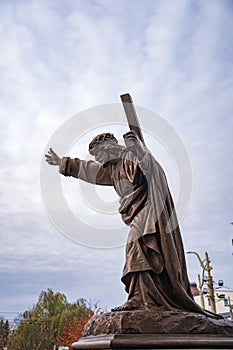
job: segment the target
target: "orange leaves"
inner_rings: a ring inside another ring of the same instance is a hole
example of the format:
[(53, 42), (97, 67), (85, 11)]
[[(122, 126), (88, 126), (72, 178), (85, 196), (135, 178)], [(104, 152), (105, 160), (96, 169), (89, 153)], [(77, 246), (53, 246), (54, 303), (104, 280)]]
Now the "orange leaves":
[(76, 341), (81, 337), (83, 329), (85, 325), (93, 314), (93, 311), (88, 317), (76, 318), (72, 321), (63, 325), (59, 336), (57, 342), (57, 346), (69, 346), (69, 349), (71, 350), (71, 344)]

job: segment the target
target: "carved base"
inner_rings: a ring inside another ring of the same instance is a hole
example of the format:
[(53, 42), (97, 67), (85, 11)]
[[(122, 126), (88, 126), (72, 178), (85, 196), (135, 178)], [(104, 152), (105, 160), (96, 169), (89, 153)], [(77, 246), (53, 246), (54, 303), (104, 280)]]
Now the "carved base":
[(212, 349), (233, 349), (233, 322), (224, 319), (220, 320), (213, 319), (196, 313), (154, 310), (152, 311), (139, 310), (135, 311), (126, 311), (105, 313), (93, 316), (86, 325), (83, 332), (83, 337), (77, 342), (73, 344), (72, 349), (132, 349)]
[(105, 334), (210, 334), (233, 335), (233, 322), (223, 319), (213, 319), (200, 314), (188, 312), (166, 311), (157, 310), (153, 311), (138, 310), (136, 311), (126, 311), (103, 313), (92, 317), (86, 325), (83, 332), (83, 336), (89, 336)]

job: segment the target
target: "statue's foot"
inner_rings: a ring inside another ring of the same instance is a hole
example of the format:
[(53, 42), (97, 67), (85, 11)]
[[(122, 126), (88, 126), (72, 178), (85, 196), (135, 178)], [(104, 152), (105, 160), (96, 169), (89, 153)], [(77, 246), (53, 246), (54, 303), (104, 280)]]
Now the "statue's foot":
[(130, 301), (125, 302), (123, 305), (116, 307), (110, 310), (114, 312), (117, 311), (125, 311), (139, 309), (143, 308), (139, 306), (140, 305), (134, 302), (129, 300)]

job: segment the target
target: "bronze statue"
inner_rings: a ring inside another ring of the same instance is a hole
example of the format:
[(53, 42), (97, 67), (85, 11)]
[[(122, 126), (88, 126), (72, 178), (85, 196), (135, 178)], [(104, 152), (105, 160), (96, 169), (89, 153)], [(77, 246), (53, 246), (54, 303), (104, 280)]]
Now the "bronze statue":
[(122, 281), (128, 294), (128, 300), (121, 306), (114, 308), (113, 311), (117, 311), (158, 308), (166, 310), (178, 310), (195, 312), (218, 318), (218, 316), (203, 309), (196, 304), (192, 296), (187, 273), (182, 240), (173, 202), (163, 170), (134, 130), (131, 130), (124, 135), (125, 147), (120, 145), (114, 135), (109, 133), (104, 133), (95, 137), (89, 145), (89, 153), (95, 157), (95, 161), (88, 161), (66, 157), (60, 158), (51, 148), (46, 156), (46, 161), (52, 165), (58, 165), (60, 173), (66, 176), (71, 176), (94, 184), (101, 185), (113, 186), (120, 198), (120, 204), (119, 211), (125, 224), (130, 228), (126, 249), (126, 259), (122, 277)]

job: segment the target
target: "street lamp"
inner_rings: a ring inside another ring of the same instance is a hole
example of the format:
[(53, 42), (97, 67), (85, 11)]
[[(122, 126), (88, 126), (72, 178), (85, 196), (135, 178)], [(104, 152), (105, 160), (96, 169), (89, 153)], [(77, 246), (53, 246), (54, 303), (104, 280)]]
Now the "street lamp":
[(202, 290), (204, 282), (204, 281), (203, 277), (202, 280), (200, 274), (198, 274), (198, 284), (200, 292), (200, 299), (201, 305), (204, 310), (205, 307), (203, 288)]
[(228, 297), (228, 303), (230, 314), (230, 318), (232, 322), (233, 320), (233, 305), (231, 304), (231, 300), (229, 295)]
[[(207, 272), (207, 283), (210, 301), (210, 305), (211, 309), (212, 312), (216, 313), (216, 308), (215, 301), (213, 284), (213, 280), (211, 274), (212, 267), (210, 265), (210, 260), (206, 251), (205, 254), (205, 258), (206, 259), (202, 260), (197, 252), (188, 251), (187, 254), (195, 254), (197, 257), (199, 261), (202, 268), (202, 282), (199, 274), (198, 280), (199, 278), (199, 285), (201, 286), (200, 291), (200, 297), (202, 305), (203, 308), (204, 306), (204, 301), (202, 288), (204, 280), (204, 274), (206, 270)], [(205, 265), (204, 263), (205, 261)]]

